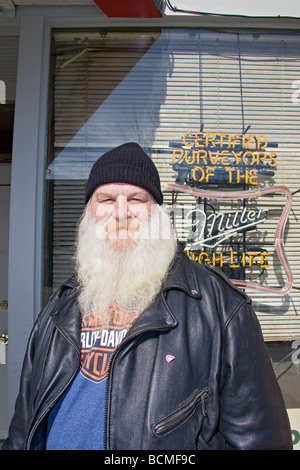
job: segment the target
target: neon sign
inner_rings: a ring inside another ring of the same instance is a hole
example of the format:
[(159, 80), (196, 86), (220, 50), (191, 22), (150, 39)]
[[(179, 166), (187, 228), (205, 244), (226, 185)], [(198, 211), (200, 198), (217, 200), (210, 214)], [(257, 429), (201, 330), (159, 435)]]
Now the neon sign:
[[(190, 248), (205, 247), (214, 248), (232, 235), (241, 231), (250, 230), (254, 225), (255, 227), (259, 224), (265, 222), (268, 211), (266, 208), (256, 210), (249, 210), (245, 207), (240, 211), (236, 211), (233, 213), (226, 213), (222, 212), (218, 213), (212, 213), (207, 216), (203, 210), (199, 208), (197, 208), (187, 214), (187, 218), (196, 218), (198, 226), (200, 224), (201, 235), (199, 236), (199, 240), (195, 241), (190, 244)], [(205, 228), (206, 230), (206, 237), (204, 240), (202, 236)], [(195, 227), (195, 222), (192, 226)]]
[[(185, 248), (189, 254), (195, 248), (199, 250), (198, 262), (207, 262), (213, 265), (218, 264), (222, 267), (224, 259), (222, 254), (210, 253), (214, 248), (235, 235), (263, 225), (267, 220), (269, 209), (261, 208), (254, 210), (245, 208), (225, 214), (224, 212), (214, 212), (208, 216), (200, 207), (189, 211), (185, 218), (185, 222), (190, 229), (189, 233), (185, 242)], [(252, 280), (238, 279), (232, 279), (233, 283), (242, 287), (247, 287), (269, 292), (282, 294), (288, 292), (292, 286), (292, 276), (284, 249), (284, 232), (291, 206), (292, 198), (289, 189), (284, 186), (277, 186), (259, 189), (236, 191), (214, 191), (175, 184), (165, 184), (162, 189), (164, 193), (171, 191), (174, 195), (183, 194), (193, 196), (198, 199), (209, 201), (247, 201), (262, 197), (279, 195), (284, 196), (285, 204), (281, 212), (278, 223), (274, 234), (273, 245), (281, 266), (285, 273), (286, 282), (278, 287), (266, 285)], [(230, 268), (239, 267), (252, 267), (254, 260), (262, 268), (269, 268), (268, 251), (264, 250), (260, 252), (248, 250), (242, 253), (241, 260), (237, 264), (233, 252), (229, 253)], [(194, 235), (191, 237), (192, 231)]]
[(270, 151), (270, 148), (277, 147), (277, 143), (269, 142), (265, 135), (245, 134), (210, 133), (198, 132), (194, 134), (190, 132), (187, 132), (183, 135), (182, 142), (170, 142), (170, 146), (175, 148), (172, 152), (172, 168), (178, 173), (176, 182), (199, 186), (216, 183), (229, 185), (259, 185), (259, 181), (261, 177), (270, 176), (274, 176), (277, 164), (277, 155), (274, 151)]

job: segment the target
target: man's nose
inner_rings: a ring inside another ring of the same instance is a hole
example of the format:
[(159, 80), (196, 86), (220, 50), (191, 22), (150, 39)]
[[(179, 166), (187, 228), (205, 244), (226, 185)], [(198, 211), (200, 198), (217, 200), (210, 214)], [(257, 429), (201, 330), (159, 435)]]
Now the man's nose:
[(115, 214), (116, 220), (120, 220), (124, 221), (127, 220), (128, 216), (128, 201), (126, 196), (120, 195), (119, 195), (116, 200), (115, 209)]

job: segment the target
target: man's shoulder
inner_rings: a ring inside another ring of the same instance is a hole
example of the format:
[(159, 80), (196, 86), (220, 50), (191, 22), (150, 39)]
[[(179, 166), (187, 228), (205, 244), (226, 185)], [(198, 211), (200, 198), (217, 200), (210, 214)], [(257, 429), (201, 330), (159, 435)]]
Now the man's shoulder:
[(186, 272), (191, 271), (193, 276), (197, 279), (199, 286), (200, 291), (204, 290), (218, 287), (226, 290), (232, 293), (232, 295), (237, 294), (235, 295), (241, 296), (249, 302), (251, 301), (247, 294), (231, 281), (221, 269), (212, 266), (208, 264), (200, 263), (196, 260), (192, 260), (186, 253), (181, 253), (181, 258), (184, 268)]
[(75, 275), (74, 275), (62, 283), (59, 287), (55, 289), (53, 293), (48, 300), (48, 302), (55, 301), (66, 295), (68, 295), (73, 292), (78, 290), (79, 285)]

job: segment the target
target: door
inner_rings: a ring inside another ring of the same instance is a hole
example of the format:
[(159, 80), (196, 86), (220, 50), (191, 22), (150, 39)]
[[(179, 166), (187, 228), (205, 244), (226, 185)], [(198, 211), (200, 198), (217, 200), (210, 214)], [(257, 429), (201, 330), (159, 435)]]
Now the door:
[(10, 191), (10, 180), (11, 168), (10, 164), (0, 163), (0, 440), (5, 438), (7, 434), (7, 365), (6, 361), (7, 357), (7, 348), (6, 341), (8, 333), (7, 329), (8, 311), (7, 297), (8, 293), (8, 248), (9, 226), (9, 213)]

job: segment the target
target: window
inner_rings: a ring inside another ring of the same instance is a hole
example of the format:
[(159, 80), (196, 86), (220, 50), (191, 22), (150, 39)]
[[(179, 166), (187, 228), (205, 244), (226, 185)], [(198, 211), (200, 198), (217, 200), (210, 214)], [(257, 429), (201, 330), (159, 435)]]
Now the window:
[(46, 175), (47, 193), (45, 288), (47, 295), (73, 273), (73, 247), (78, 219), (83, 209), (85, 182), (93, 162), (107, 150), (128, 141), (136, 141), (149, 153), (158, 167), (165, 190), (165, 202), (170, 208), (179, 239), (196, 262), (206, 262), (222, 270), (252, 297), (266, 342), (295, 341), (300, 337), (299, 247), (300, 97), (300, 34), (242, 31), (223, 32), (192, 29), (167, 29), (147, 31), (131, 30), (83, 31), (57, 30), (53, 32), (52, 77), (48, 158)]

